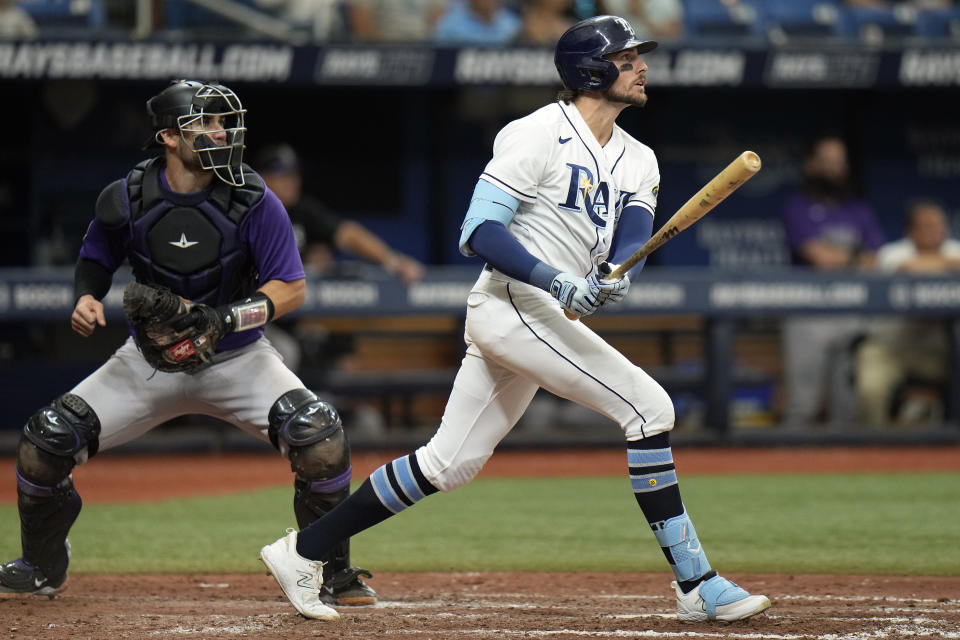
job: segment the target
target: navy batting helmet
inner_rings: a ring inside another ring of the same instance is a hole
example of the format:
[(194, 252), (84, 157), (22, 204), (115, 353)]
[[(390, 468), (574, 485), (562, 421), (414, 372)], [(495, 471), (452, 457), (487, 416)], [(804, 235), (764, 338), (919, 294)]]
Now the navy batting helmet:
[(576, 90), (602, 91), (610, 87), (619, 75), (617, 66), (602, 56), (637, 47), (639, 54), (647, 53), (657, 47), (657, 42), (637, 39), (634, 30), (628, 21), (620, 17), (608, 15), (600, 15), (581, 21), (569, 28), (559, 39), (555, 53), (555, 64), (565, 88)]

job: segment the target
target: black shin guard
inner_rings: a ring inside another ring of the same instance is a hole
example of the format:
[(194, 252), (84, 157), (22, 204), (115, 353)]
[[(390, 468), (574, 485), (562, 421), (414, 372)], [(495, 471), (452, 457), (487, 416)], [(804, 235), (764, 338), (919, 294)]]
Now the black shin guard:
[[(349, 474), (343, 478), (313, 483), (298, 477), (295, 480), (294, 509), (299, 528), (303, 529), (324, 515), (349, 496)], [(350, 569), (349, 538), (333, 547), (325, 558), (320, 559), (324, 562), (324, 580), (327, 584), (336, 573)], [(340, 488), (334, 486), (343, 483), (348, 483)], [(328, 492), (321, 492), (326, 488)]]
[(18, 472), (18, 504), (21, 526), (22, 553), (25, 561), (38, 568), (53, 582), (67, 572), (69, 557), (66, 546), (66, 540), (69, 530), (81, 511), (82, 501), (69, 478), (65, 480), (55, 487), (44, 487), (32, 484), (20, 477)]

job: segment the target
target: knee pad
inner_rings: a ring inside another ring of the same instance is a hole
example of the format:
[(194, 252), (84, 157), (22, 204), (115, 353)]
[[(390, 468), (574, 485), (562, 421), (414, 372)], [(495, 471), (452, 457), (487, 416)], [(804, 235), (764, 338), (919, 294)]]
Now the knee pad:
[[(268, 420), (269, 424), (268, 435), (275, 447), (290, 460), (292, 470), (300, 477), (308, 481), (336, 479), (349, 471), (350, 464), (349, 446), (338, 413), (330, 404), (320, 400), (314, 393), (306, 389), (296, 389), (281, 396), (274, 404), (269, 413)], [(349, 485), (348, 473), (345, 486)]]
[(38, 447), (23, 434), (18, 447), (16, 465), (16, 472), (19, 486), (25, 490), (43, 491), (45, 495), (49, 492), (51, 488), (57, 486), (69, 476), (76, 463), (73, 457), (69, 456), (54, 455)]
[(60, 476), (52, 485), (66, 477), (75, 464), (81, 464), (96, 454), (99, 445), (100, 421), (92, 409), (81, 397), (69, 393), (61, 396), (29, 418), (24, 428), (18, 453), (18, 465), (25, 478), (42, 482), (52, 475)]

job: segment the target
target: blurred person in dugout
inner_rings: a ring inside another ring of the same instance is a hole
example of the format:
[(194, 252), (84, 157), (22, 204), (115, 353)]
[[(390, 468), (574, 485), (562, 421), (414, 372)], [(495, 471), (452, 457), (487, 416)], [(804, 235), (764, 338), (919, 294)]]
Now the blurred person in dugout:
[(521, 4), (521, 13), (522, 25), (515, 41), (520, 44), (525, 44), (547, 46), (555, 46), (562, 34), (577, 21), (577, 15), (575, 11), (575, 0), (524, 0)]
[[(341, 218), (303, 190), (302, 162), (293, 147), (284, 142), (264, 147), (255, 157), (255, 168), (284, 205), (291, 219), (298, 248), (308, 276), (333, 273), (337, 265), (336, 256), (338, 251), (376, 264), (399, 279), (406, 286), (418, 281), (424, 277), (424, 266), (414, 258), (392, 249), (378, 237), (357, 222)], [(295, 337), (297, 319), (272, 328), (268, 337), (284, 358), (289, 369), (298, 371), (304, 354), (301, 337)], [(327, 357), (336, 357), (352, 350), (352, 345), (332, 342), (315, 346), (326, 351)]]
[[(862, 414), (867, 424), (874, 427), (890, 426), (892, 422), (908, 425), (942, 418), (942, 394), (929, 392), (930, 388), (942, 387), (950, 372), (949, 332), (941, 319), (929, 318), (885, 317), (870, 322), (868, 334), (857, 351), (857, 390)], [(916, 200), (908, 207), (906, 217), (906, 235), (900, 240), (883, 245), (877, 253), (877, 267), (880, 272), (936, 275), (957, 272), (960, 268), (960, 241), (950, 239), (946, 214), (939, 204), (931, 200)], [(926, 389), (912, 397), (898, 398), (906, 383), (914, 382)]]
[(504, 0), (451, 0), (448, 9), (438, 21), (433, 39), (435, 43), (442, 45), (462, 45), (489, 46), (506, 45), (515, 39), (522, 26), (521, 17), (505, 4)]
[(19, 6), (17, 0), (0, 0), (0, 40), (15, 40), (35, 38), (38, 34), (37, 25), (29, 14)]
[(354, 39), (360, 41), (419, 42), (428, 41), (432, 38), (438, 21), (447, 9), (448, 0), (345, 0), (344, 4), (350, 31)]
[(275, 14), (295, 27), (310, 31), (315, 41), (342, 40), (344, 28), (343, 13), (341, 8), (342, 0), (255, 0), (255, 4), (259, 7)]
[[(788, 199), (781, 213), (786, 238), (794, 265), (825, 271), (871, 269), (875, 266), (876, 252), (883, 242), (883, 236), (874, 210), (868, 202), (856, 196), (852, 180), (846, 145), (841, 138), (831, 135), (815, 139), (804, 158), (802, 189)], [(865, 317), (858, 315), (816, 315), (810, 314), (784, 318), (783, 332), (786, 402), (783, 423), (786, 428), (805, 428), (813, 425), (821, 415), (831, 428), (846, 428), (860, 422), (853, 383), (853, 356), (855, 345), (865, 331)]]
[(680, 38), (683, 34), (683, 6), (681, 0), (600, 0), (599, 6), (604, 12), (621, 16), (629, 21), (639, 37), (654, 38), (661, 41)]

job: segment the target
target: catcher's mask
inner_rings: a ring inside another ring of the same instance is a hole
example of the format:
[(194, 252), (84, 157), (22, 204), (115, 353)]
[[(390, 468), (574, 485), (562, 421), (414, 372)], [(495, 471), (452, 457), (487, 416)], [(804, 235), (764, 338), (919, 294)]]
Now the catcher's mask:
[[(233, 186), (244, 186), (245, 180), (241, 167), (246, 128), (244, 117), (246, 111), (235, 93), (223, 85), (187, 80), (177, 80), (161, 92), (147, 101), (147, 111), (151, 126), (156, 130), (152, 142), (159, 144), (159, 135), (161, 130), (177, 127), (182, 140), (186, 141), (185, 134), (195, 134), (192, 145), (204, 169), (212, 170), (219, 179)], [(221, 145), (216, 143), (211, 135), (222, 130), (226, 135), (225, 143)]]

